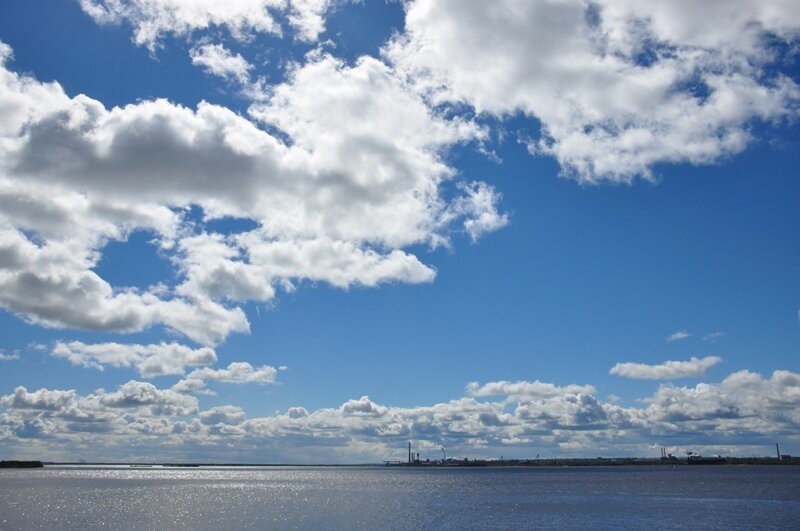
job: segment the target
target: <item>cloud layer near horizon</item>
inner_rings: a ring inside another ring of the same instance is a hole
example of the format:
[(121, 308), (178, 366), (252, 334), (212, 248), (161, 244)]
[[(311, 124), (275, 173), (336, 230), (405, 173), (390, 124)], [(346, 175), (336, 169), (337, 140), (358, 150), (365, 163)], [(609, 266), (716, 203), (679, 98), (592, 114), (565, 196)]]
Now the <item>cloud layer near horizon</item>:
[[(443, 403), (407, 408), (384, 405), (365, 397), (349, 400), (338, 407), (310, 411), (298, 406), (272, 416), (248, 418), (243, 408), (227, 404), (201, 411), (195, 397), (133, 380), (112, 391), (99, 390), (84, 397), (72, 390), (40, 389), (33, 391), (20, 387), (0, 399), (7, 412), (0, 415), (0, 448), (28, 443), (32, 451), (73, 459), (86, 454), (84, 448), (92, 448), (91, 458), (119, 459), (129, 455), (168, 459), (192, 454), (195, 460), (278, 462), (373, 462), (401, 457), (408, 439), (426, 456), (437, 458), (443, 445), (451, 456), (497, 456), (569, 455), (590, 456), (606, 453), (647, 455), (655, 444), (678, 450), (712, 451), (738, 455), (771, 445), (774, 438), (797, 443), (800, 426), (800, 374), (776, 370), (769, 378), (747, 371), (734, 372), (718, 383), (702, 383), (692, 386), (663, 385), (640, 406), (623, 407), (598, 399), (593, 386), (562, 386), (536, 381), (470, 383), (465, 396)], [(240, 383), (244, 380), (230, 376), (238, 371), (199, 370), (222, 382)]]

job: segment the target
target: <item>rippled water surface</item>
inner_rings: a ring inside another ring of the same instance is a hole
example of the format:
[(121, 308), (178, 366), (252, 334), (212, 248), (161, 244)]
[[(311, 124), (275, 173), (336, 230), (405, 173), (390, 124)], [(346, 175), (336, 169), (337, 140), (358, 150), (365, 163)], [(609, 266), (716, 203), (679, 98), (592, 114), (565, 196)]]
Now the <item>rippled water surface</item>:
[(746, 529), (761, 528), (800, 529), (800, 466), (725, 466), (460, 469), (344, 468), (283, 467), (214, 468), (50, 467), (28, 470), (0, 470), (0, 529), (225, 529), (270, 528), (375, 529), (408, 528), (567, 528)]

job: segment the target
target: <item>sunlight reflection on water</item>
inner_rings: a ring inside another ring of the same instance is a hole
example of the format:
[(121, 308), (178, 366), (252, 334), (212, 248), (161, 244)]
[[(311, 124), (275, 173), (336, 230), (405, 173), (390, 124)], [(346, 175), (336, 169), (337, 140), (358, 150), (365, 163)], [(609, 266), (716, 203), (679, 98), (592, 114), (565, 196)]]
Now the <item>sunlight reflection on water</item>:
[(756, 527), (793, 528), (800, 520), (800, 467), (651, 467), (547, 469), (418, 469), (279, 467), (227, 468), (142, 468), (89, 466), (0, 471), (0, 529), (85, 529), (90, 528), (159, 529), (335, 528), (350, 529), (421, 528), (521, 528), (562, 527), (707, 528)]

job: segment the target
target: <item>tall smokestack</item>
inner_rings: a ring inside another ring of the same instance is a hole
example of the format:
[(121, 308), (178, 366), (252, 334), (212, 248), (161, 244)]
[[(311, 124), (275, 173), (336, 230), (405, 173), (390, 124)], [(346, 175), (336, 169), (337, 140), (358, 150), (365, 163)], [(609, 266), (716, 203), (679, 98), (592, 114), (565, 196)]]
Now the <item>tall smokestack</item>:
[(412, 460), (411, 447), (411, 443), (409, 440), (408, 447), (408, 463), (411, 464)]

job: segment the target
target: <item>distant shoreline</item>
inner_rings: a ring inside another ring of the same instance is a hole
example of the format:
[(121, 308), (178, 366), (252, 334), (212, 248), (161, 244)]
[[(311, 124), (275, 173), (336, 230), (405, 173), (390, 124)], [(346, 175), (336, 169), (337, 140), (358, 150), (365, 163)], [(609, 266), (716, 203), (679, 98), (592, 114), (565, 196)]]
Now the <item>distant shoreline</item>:
[[(454, 460), (444, 463), (438, 461), (365, 463), (355, 464), (316, 463), (312, 464), (288, 463), (241, 463), (195, 462), (174, 463), (158, 462), (69, 462), (39, 461), (0, 461), (0, 468), (38, 468), (49, 466), (118, 466), (136, 468), (189, 468), (212, 467), (337, 467), (360, 468), (374, 467), (405, 468), (518, 468), (572, 467), (655, 466), (693, 466), (710, 464), (705, 462), (690, 463), (685, 459), (631, 458), (600, 458), (509, 459), (503, 460)], [(745, 458), (727, 457), (715, 465), (800, 465), (800, 458), (792, 457), (781, 459), (766, 457)]]

